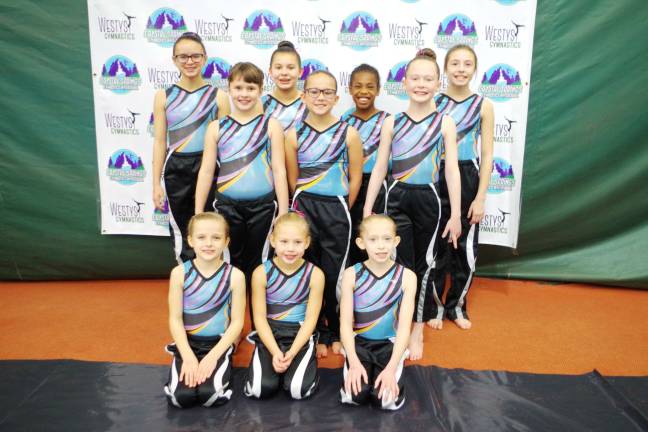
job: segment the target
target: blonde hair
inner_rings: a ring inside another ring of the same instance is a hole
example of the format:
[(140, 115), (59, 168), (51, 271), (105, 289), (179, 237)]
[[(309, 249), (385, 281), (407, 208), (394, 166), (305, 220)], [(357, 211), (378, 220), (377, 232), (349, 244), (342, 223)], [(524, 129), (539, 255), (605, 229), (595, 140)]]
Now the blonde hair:
[(273, 237), (278, 228), (284, 225), (289, 224), (293, 224), (297, 225), (301, 228), (304, 233), (304, 237), (310, 237), (310, 229), (305, 217), (295, 212), (291, 211), (281, 216), (275, 220), (273, 231)]
[(229, 238), (229, 225), (227, 221), (221, 214), (212, 211), (210, 212), (205, 212), (197, 214), (192, 217), (189, 222), (187, 231), (189, 236), (193, 235), (193, 230), (196, 223), (200, 221), (211, 220), (219, 223), (223, 225), (225, 231), (225, 235)]
[(394, 234), (397, 234), (397, 228), (396, 224), (392, 218), (385, 214), (372, 214), (361, 221), (358, 232), (359, 237), (362, 237), (366, 232), (368, 224), (374, 221), (384, 221), (389, 222), (393, 229)]

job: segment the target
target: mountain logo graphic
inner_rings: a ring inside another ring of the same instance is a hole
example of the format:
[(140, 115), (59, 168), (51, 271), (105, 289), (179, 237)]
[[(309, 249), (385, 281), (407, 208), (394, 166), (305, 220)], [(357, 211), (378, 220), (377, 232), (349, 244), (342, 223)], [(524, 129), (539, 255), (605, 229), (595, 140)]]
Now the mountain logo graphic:
[(168, 200), (165, 199), (164, 204), (162, 210), (155, 207), (152, 217), (153, 222), (157, 225), (163, 227), (168, 227), (169, 219), (169, 213)]
[(297, 86), (300, 90), (303, 90), (305, 81), (308, 76), (312, 73), (319, 70), (324, 70), (328, 71), (328, 67), (318, 60), (310, 58), (311, 59), (306, 59), (302, 61), (302, 73), (298, 81)]
[(460, 44), (464, 44), (473, 47), (477, 44), (478, 40), (475, 23), (468, 16), (461, 14), (451, 14), (439, 23), (435, 40), (438, 47), (446, 50), (455, 45)]
[(100, 84), (106, 89), (118, 94), (128, 93), (133, 90), (138, 90), (142, 81), (136, 64), (127, 57), (120, 55), (113, 55), (105, 61), (102, 67), (101, 76), (99, 80)]
[(401, 61), (393, 66), (389, 71), (387, 77), (386, 81), (383, 86), (383, 88), (387, 94), (394, 96), (402, 100), (407, 100), (408, 98), (407, 94), (402, 83), (403, 79), (404, 79), (408, 61)]
[(144, 32), (144, 36), (149, 42), (157, 44), (164, 47), (171, 47), (179, 36), (188, 30), (183, 16), (177, 11), (170, 8), (164, 7), (155, 10), (149, 17), (147, 21), (146, 28)]
[(488, 188), (488, 193), (497, 194), (507, 191), (511, 191), (515, 185), (515, 178), (512, 165), (506, 160), (502, 158), (496, 157), (493, 160), (493, 168), (490, 182)]
[(364, 51), (374, 47), (378, 46), (382, 39), (378, 21), (373, 16), (366, 12), (359, 11), (351, 14), (342, 22), (338, 39), (343, 46), (349, 47), (357, 51)]
[(202, 70), (202, 77), (213, 86), (221, 89), (226, 90), (228, 86), (228, 79), (231, 67), (229, 63), (223, 59), (218, 57), (209, 57), (206, 63)]
[(275, 47), (279, 42), (285, 39), (285, 33), (282, 22), (279, 16), (268, 10), (257, 10), (247, 17), (244, 23), (243, 30), (241, 34), (241, 39), (247, 44), (263, 49), (267, 49)]
[(154, 116), (153, 112), (151, 112), (149, 118), (149, 120), (147, 126), (147, 131), (150, 137), (154, 137)]
[(518, 98), (522, 92), (523, 88), (519, 72), (511, 66), (503, 63), (499, 63), (489, 68), (483, 75), (479, 89), (480, 92), (483, 96), (488, 97), (497, 102), (503, 102), (513, 98)]
[(144, 181), (146, 175), (146, 171), (143, 165), (142, 160), (136, 153), (126, 149), (120, 149), (113, 153), (108, 160), (108, 165), (106, 175), (112, 180), (123, 185), (130, 185)]

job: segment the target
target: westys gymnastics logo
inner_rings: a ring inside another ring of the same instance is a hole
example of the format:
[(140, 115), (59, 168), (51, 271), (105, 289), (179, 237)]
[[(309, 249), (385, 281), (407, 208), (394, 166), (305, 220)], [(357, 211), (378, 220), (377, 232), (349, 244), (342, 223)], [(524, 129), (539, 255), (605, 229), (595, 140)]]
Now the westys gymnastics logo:
[(355, 50), (360, 51), (368, 50), (369, 48), (378, 46), (382, 38), (378, 22), (373, 16), (366, 12), (360, 11), (350, 14), (342, 23), (340, 32), (338, 39), (343, 46), (347, 46)]
[(153, 212), (152, 219), (155, 224), (162, 227), (167, 227), (169, 222), (169, 211), (168, 200), (165, 199), (164, 204), (162, 210), (161, 210), (156, 207)]
[(484, 73), (479, 90), (483, 96), (488, 97), (497, 102), (502, 102), (514, 98), (518, 98), (522, 91), (522, 85), (519, 73), (516, 69), (507, 64), (500, 63), (491, 67)]
[(401, 61), (393, 66), (389, 71), (387, 77), (386, 81), (383, 86), (383, 88), (387, 94), (394, 96), (402, 100), (407, 100), (408, 98), (407, 94), (402, 83), (405, 76), (408, 61)]
[(298, 90), (303, 90), (305, 81), (311, 73), (320, 70), (324, 70), (328, 71), (328, 68), (322, 63), (318, 60), (314, 59), (307, 59), (302, 62), (302, 73), (297, 83)]
[(126, 149), (120, 149), (113, 153), (109, 159), (107, 170), (107, 176), (112, 180), (124, 185), (130, 185), (144, 181), (146, 174), (141, 158), (138, 155), (131, 151)]
[(493, 160), (493, 168), (490, 182), (488, 188), (488, 193), (497, 194), (507, 191), (511, 191), (515, 185), (515, 178), (512, 166), (509, 162), (502, 158), (495, 157)]
[(202, 77), (213, 86), (223, 90), (226, 90), (228, 86), (228, 79), (231, 67), (229, 63), (223, 59), (218, 57), (210, 57), (206, 63), (202, 70)]
[(243, 30), (241, 34), (241, 39), (247, 44), (252, 45), (258, 48), (266, 49), (274, 47), (279, 42), (285, 39), (285, 32), (280, 18), (275, 14), (268, 10), (257, 10), (250, 15), (245, 21)]
[(127, 57), (120, 55), (114, 55), (107, 60), (103, 65), (101, 74), (100, 83), (104, 88), (118, 94), (122, 94), (134, 90), (138, 90), (142, 81), (138, 70), (136, 64)]
[(453, 14), (448, 16), (442, 21), (439, 24), (435, 41), (438, 47), (444, 49), (448, 49), (453, 46), (459, 44), (464, 44), (473, 47), (477, 44), (477, 34), (475, 24), (470, 18), (462, 14)]
[(164, 47), (168, 47), (172, 46), (178, 37), (187, 30), (187, 27), (184, 18), (180, 13), (173, 9), (164, 7), (156, 10), (149, 16), (144, 34), (144, 36), (149, 42), (157, 44)]

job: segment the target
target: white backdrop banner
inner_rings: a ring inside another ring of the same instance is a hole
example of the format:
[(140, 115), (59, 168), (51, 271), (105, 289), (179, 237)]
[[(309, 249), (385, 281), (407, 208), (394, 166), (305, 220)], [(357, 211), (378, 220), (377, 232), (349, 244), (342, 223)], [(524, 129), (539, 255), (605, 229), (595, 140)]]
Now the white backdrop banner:
[[(473, 90), (491, 99), (495, 107), (494, 168), (488, 192), (485, 218), (480, 229), (480, 243), (516, 247), (520, 214), (520, 196), (528, 105), (536, 0), (389, 0), (370, 2), (366, 0), (293, 1), (275, 0), (243, 0), (237, 3), (224, 1), (88, 0), (97, 150), (101, 198), (102, 234), (168, 235), (168, 214), (154, 209), (152, 201), (152, 107), (155, 90), (171, 87), (180, 77), (172, 61), (171, 45), (184, 31), (196, 31), (204, 39), (209, 59), (203, 71), (204, 79), (225, 90), (229, 68), (238, 61), (252, 61), (264, 70), (268, 69), (271, 53), (278, 42), (285, 39), (292, 41), (302, 57), (304, 77), (313, 70), (325, 68), (338, 77), (341, 99), (334, 113), (341, 114), (353, 107), (347, 88), (351, 71), (361, 63), (371, 64), (381, 72), (382, 90), (376, 104), (378, 108), (394, 113), (407, 109), (407, 99), (401, 84), (405, 64), (422, 47), (434, 48), (442, 68), (445, 52), (453, 45), (461, 43), (473, 46), (478, 55), (478, 71), (472, 84)], [(272, 83), (267, 76), (266, 91), (272, 91)], [(443, 76), (442, 91), (448, 82)]]

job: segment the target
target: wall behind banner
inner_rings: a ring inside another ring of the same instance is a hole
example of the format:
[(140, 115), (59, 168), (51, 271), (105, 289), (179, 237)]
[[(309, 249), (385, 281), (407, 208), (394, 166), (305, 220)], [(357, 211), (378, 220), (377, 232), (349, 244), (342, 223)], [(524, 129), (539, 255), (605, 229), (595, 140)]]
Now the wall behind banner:
[[(565, 0), (537, 4), (532, 91), (529, 110), (522, 198), (522, 212), (517, 256), (508, 249), (489, 247), (481, 248), (478, 274), (490, 276), (575, 281), (648, 288), (648, 195), (644, 189), (648, 181), (648, 112), (645, 108), (645, 90), (648, 86), (648, 59), (643, 54), (648, 38), (642, 27), (648, 16), (643, 0), (617, 2), (589, 2), (587, 7)], [(173, 263), (168, 238), (105, 236), (99, 235), (97, 173), (86, 2), (54, 1), (5, 1), (0, 19), (0, 54), (4, 71), (0, 85), (2, 121), (0, 125), (0, 220), (0, 278), (13, 280), (157, 277), (167, 275)], [(506, 229), (506, 220), (492, 218), (496, 229)]]

